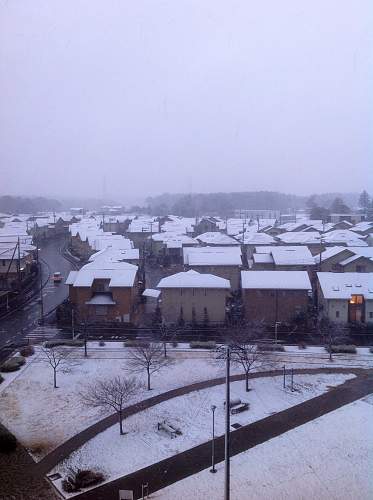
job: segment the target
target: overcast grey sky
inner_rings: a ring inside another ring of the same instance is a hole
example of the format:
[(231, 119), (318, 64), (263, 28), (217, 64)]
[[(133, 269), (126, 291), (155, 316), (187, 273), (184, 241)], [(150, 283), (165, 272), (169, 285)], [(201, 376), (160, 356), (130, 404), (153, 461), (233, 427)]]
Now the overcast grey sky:
[(372, 172), (372, 50), (373, 0), (147, 0), (22, 0), (3, 0), (0, 4), (0, 190), (2, 194), (21, 194), (102, 196), (106, 184), (106, 194), (125, 202), (161, 192), (271, 190), (301, 193), (362, 190), (369, 187), (368, 172)]

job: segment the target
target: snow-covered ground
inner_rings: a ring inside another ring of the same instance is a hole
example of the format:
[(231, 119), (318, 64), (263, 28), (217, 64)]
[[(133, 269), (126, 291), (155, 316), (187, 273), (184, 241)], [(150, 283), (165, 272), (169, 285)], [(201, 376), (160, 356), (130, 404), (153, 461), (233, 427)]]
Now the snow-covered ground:
[[(64, 476), (70, 468), (85, 468), (102, 471), (108, 480), (125, 475), (211, 439), (211, 405), (217, 405), (215, 416), (215, 431), (217, 436), (224, 434), (224, 386), (220, 385), (175, 398), (126, 419), (124, 425), (127, 435), (119, 436), (119, 425), (114, 425), (85, 444), (54, 470)], [(258, 378), (250, 381), (251, 392), (246, 393), (244, 381), (231, 383), (231, 399), (238, 398), (250, 404), (250, 410), (232, 417), (232, 423), (247, 424), (300, 403), (323, 393), (331, 386), (339, 385), (354, 375), (339, 374), (327, 375), (299, 375), (295, 377), (295, 391), (291, 392), (290, 387), (283, 390), (283, 377)], [(157, 423), (165, 420), (182, 431), (182, 435), (172, 439), (162, 431), (157, 431)]]
[[(373, 499), (373, 477), (372, 473), (373, 453), (373, 394), (365, 398), (345, 406), (253, 448), (231, 459), (231, 500), (239, 500), (247, 498), (254, 500), (367, 500)], [(196, 500), (214, 499), (219, 500), (224, 498), (224, 463), (219, 463), (216, 474), (209, 473), (208, 469), (157, 492), (151, 495), (151, 499), (164, 500), (192, 498)]]
[[(128, 362), (128, 348), (124, 348), (122, 342), (106, 343), (105, 347), (99, 347), (97, 341), (88, 344), (88, 358), (84, 358), (83, 348), (74, 348), (72, 355), (74, 360), (69, 373), (59, 373), (57, 377), (58, 389), (53, 389), (53, 370), (42, 358), (40, 350), (36, 347), (36, 354), (28, 359), (26, 365), (18, 372), (3, 374), (5, 380), (0, 386), (0, 421), (4, 423), (33, 454), (35, 458), (40, 459), (67, 439), (91, 425), (106, 415), (96, 409), (89, 409), (81, 404), (80, 392), (88, 382), (120, 374), (125, 375), (129, 373), (124, 370)], [(152, 393), (142, 391), (133, 402), (178, 387), (224, 375), (224, 368), (212, 360), (213, 353), (201, 350), (190, 350), (187, 345), (179, 344), (176, 350), (170, 350), (170, 354), (174, 359), (174, 364), (152, 377)], [(365, 348), (359, 349), (358, 355), (337, 355), (332, 365), (328, 360), (328, 355), (322, 347), (312, 347), (302, 351), (295, 347), (288, 347), (287, 352), (274, 355), (279, 365), (313, 368), (324, 366), (363, 367), (372, 367), (373, 355)], [(238, 367), (232, 367), (232, 373), (242, 373)]]

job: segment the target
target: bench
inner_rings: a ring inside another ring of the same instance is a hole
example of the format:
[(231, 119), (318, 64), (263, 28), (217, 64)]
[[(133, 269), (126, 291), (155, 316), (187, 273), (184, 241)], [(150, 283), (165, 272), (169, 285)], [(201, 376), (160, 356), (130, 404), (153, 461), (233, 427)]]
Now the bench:
[(162, 430), (171, 436), (171, 438), (174, 438), (182, 434), (181, 431), (169, 423), (165, 420), (162, 422), (158, 422), (157, 426), (158, 430)]

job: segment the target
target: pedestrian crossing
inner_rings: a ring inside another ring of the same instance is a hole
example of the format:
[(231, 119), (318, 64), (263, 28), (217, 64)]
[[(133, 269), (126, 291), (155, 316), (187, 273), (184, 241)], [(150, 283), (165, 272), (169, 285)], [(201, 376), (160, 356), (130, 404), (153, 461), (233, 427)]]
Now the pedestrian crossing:
[(61, 338), (66, 335), (62, 335), (62, 330), (56, 327), (48, 325), (39, 325), (29, 333), (25, 336), (33, 343), (45, 342), (45, 341), (57, 338)]

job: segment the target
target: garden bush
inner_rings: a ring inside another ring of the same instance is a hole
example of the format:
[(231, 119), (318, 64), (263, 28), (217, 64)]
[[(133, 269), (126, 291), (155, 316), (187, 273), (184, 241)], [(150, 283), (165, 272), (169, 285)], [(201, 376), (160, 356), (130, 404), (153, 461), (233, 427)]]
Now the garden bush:
[(99, 346), (101, 347), (105, 346), (105, 342), (102, 340), (99, 341)]
[(129, 340), (126, 340), (123, 344), (124, 347), (149, 347), (150, 345), (150, 343), (146, 341), (143, 341), (139, 339), (133, 339)]
[(66, 479), (62, 480), (62, 487), (65, 492), (70, 493), (78, 491), (82, 488), (84, 488), (98, 484), (105, 480), (105, 476), (101, 472), (97, 472), (89, 470), (83, 470), (79, 469), (75, 470), (72, 469)]
[(369, 349), (370, 353), (373, 353), (373, 347), (370, 347)]
[(19, 370), (20, 367), (25, 364), (26, 359), (22, 356), (15, 356), (5, 361), (0, 367), (0, 372), (11, 372)]
[(298, 348), (302, 350), (307, 348), (307, 346), (304, 342), (300, 342), (298, 345)]
[(71, 340), (65, 339), (67, 340), (53, 340), (47, 341), (44, 343), (44, 347), (47, 348), (51, 348), (61, 346), (82, 347), (84, 346), (84, 340)]
[(17, 446), (17, 441), (14, 435), (9, 432), (8, 430), (3, 427), (0, 426), (0, 452), (3, 453), (9, 453), (15, 450)]
[(189, 345), (190, 345), (190, 348), (195, 349), (195, 348), (214, 349), (216, 348), (216, 342), (214, 341), (191, 341)]
[(23, 347), (22, 347), (19, 352), (20, 356), (27, 357), (32, 356), (35, 352), (34, 348), (32, 345), (28, 345)]
[(329, 346), (326, 348), (329, 353), (329, 349), (333, 353), (341, 353), (356, 354), (357, 350), (355, 345), (342, 344), (340, 345), (332, 345), (331, 344), (330, 349)]
[(173, 348), (176, 348), (178, 346), (178, 342), (176, 341), (172, 341), (171, 344)]
[(256, 347), (259, 351), (268, 352), (284, 352), (285, 350), (284, 346), (280, 344), (260, 344)]

